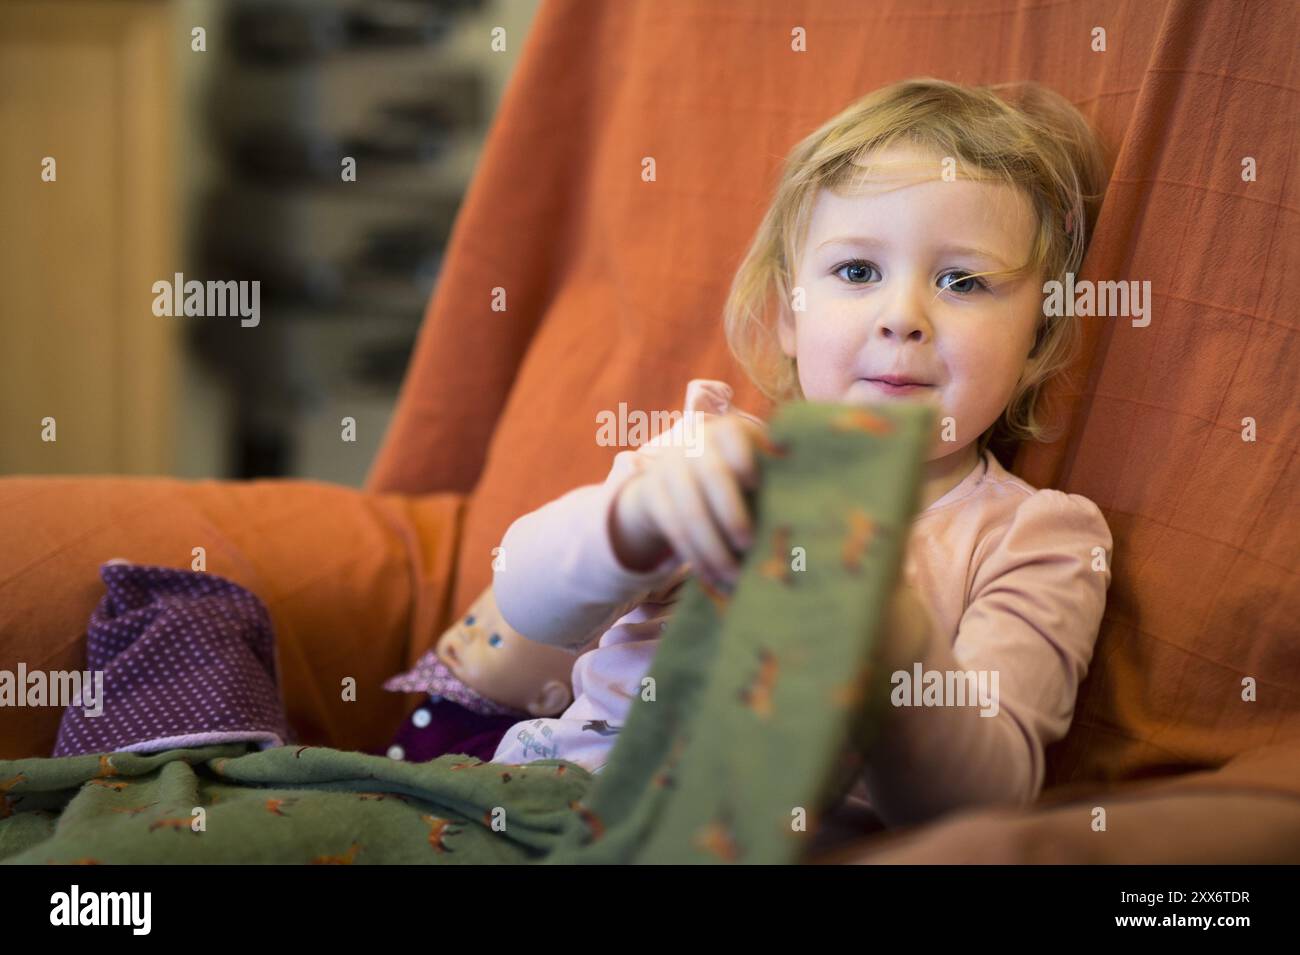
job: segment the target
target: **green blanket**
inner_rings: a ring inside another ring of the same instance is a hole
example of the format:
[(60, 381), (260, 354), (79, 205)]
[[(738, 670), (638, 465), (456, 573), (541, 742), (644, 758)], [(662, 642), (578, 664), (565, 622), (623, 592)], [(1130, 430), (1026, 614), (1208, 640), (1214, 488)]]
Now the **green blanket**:
[(413, 863), (798, 862), (823, 814), (841, 800), (862, 767), (888, 698), (888, 675), (875, 665), (884, 608), (898, 573), (933, 415), (923, 406), (900, 403), (860, 408), (802, 401), (782, 406), (770, 425), (773, 446), (760, 456), (762, 484), (752, 499), (756, 537), (731, 598), (689, 580), (604, 771), (596, 776), (563, 759), (508, 766), (451, 754), (420, 765), (321, 747), (212, 746), (144, 755), (126, 753), (0, 761), (0, 861), (13, 863), (140, 862)]
[(382, 863), (531, 862), (542, 858), (574, 816), (570, 806), (586, 792), (593, 777), (582, 768), (562, 761), (538, 761), (519, 768), (450, 755), (422, 764), (320, 747), (277, 747), (257, 752), (248, 744), (230, 744), (139, 755), (128, 753), (0, 762), (0, 786), (7, 785), (12, 814), (0, 821), (0, 860), (16, 863)]

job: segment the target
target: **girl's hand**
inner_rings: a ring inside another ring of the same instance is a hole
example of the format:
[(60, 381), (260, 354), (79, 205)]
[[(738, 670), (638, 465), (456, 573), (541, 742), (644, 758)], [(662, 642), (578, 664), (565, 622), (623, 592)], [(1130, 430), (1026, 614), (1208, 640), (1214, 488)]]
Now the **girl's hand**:
[(756, 489), (759, 480), (754, 448), (768, 443), (767, 426), (751, 418), (732, 413), (706, 419), (699, 426), (699, 453), (691, 456), (684, 447), (669, 447), (620, 489), (610, 513), (610, 536), (616, 556), (630, 570), (648, 570), (672, 554), (691, 564), (697, 574), (716, 589), (731, 589), (738, 577), (740, 558), (752, 543), (753, 525), (743, 492)]

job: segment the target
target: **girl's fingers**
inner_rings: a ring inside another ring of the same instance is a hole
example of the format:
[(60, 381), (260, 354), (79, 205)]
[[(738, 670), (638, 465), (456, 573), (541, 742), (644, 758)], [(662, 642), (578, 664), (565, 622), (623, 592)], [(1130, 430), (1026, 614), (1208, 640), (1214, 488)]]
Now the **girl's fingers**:
[(728, 406), (734, 394), (730, 386), (720, 383), (710, 383), (701, 386), (701, 391), (711, 397), (715, 403), (720, 406)]
[(753, 438), (751, 433), (757, 426), (738, 417), (731, 417), (720, 422), (713, 430), (713, 441), (705, 442), (706, 446), (711, 445), (721, 454), (736, 477), (746, 488), (754, 489), (758, 483), (758, 473)]
[(645, 514), (683, 563), (690, 563), (695, 572), (715, 587), (729, 589), (739, 573), (739, 558), (752, 544), (754, 533), (752, 517), (741, 487), (756, 488), (759, 480), (756, 446), (766, 435), (766, 425), (756, 418), (727, 414), (710, 423), (703, 429), (702, 452), (697, 455), (684, 454), (661, 462), (644, 483), (642, 504)]
[(646, 513), (650, 520), (664, 538), (668, 540), (674, 552), (682, 563), (688, 563), (699, 569), (700, 563), (694, 552), (676, 509), (674, 502), (662, 481), (656, 475), (655, 479), (646, 481), (642, 488), (642, 503)]
[(670, 469), (668, 487), (681, 514), (684, 527), (694, 550), (711, 575), (721, 582), (735, 575), (736, 562), (726, 542), (724, 530), (719, 526), (710, 506), (707, 487), (714, 480), (712, 476), (701, 474), (698, 467), (689, 465)]
[(703, 483), (705, 494), (717, 524), (727, 532), (733, 551), (743, 553), (752, 544), (753, 530), (748, 509), (737, 483), (736, 469), (732, 461), (726, 457), (723, 446), (716, 442), (708, 442), (700, 466), (704, 470)]

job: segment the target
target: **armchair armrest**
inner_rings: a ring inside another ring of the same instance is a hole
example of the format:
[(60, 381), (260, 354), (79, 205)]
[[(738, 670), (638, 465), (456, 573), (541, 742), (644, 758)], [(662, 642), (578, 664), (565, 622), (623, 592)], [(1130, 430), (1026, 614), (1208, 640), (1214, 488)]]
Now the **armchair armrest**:
[[(0, 669), (84, 669), (87, 620), (104, 591), (97, 569), (107, 559), (120, 556), (136, 563), (191, 569), (195, 548), (202, 547), (207, 569), (250, 589), (267, 605), (276, 633), (280, 672), (290, 723), (304, 743), (360, 750), (384, 745), (401, 722), (408, 699), (380, 689), (382, 680), (414, 663), (446, 623), (464, 496), (456, 493), (420, 495), (376, 494), (310, 481), (273, 480), (234, 482), (92, 476), (88, 477), (8, 477), (0, 480)], [(49, 755), (58, 731), (60, 707), (0, 707), (0, 759)], [(356, 679), (356, 702), (343, 700), (343, 680)]]

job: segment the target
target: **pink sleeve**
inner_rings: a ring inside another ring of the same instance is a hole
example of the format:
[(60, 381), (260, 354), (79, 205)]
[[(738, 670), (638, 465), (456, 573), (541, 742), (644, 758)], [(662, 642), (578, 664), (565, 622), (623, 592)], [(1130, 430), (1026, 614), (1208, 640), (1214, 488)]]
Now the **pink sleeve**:
[[(613, 551), (608, 528), (609, 511), (618, 490), (668, 444), (686, 434), (684, 415), (675, 426), (634, 450), (618, 451), (604, 483), (581, 486), (514, 521), (505, 533), (492, 584), (498, 608), (511, 627), (534, 641), (577, 650), (598, 636), (681, 569), (675, 554), (648, 571), (634, 572), (621, 565)], [(697, 378), (688, 383), (683, 410), (697, 412), (703, 418), (729, 410), (730, 388), (725, 383)]]
[[(997, 674), (996, 704), (983, 716), (979, 705), (890, 707), (886, 728), (864, 776), (874, 809), (891, 826), (921, 822), (953, 810), (981, 804), (1027, 805), (1037, 798), (1045, 777), (1045, 746), (1064, 737), (1073, 716), (1078, 686), (1088, 671), (1110, 581), (1111, 534), (1098, 507), (1085, 497), (1041, 489), (1020, 505), (1004, 533), (988, 538), (975, 576), (972, 599), (961, 619), (953, 646), (932, 632), (921, 671), (984, 671)], [(1105, 558), (1094, 554), (1094, 548), (1105, 548)]]

